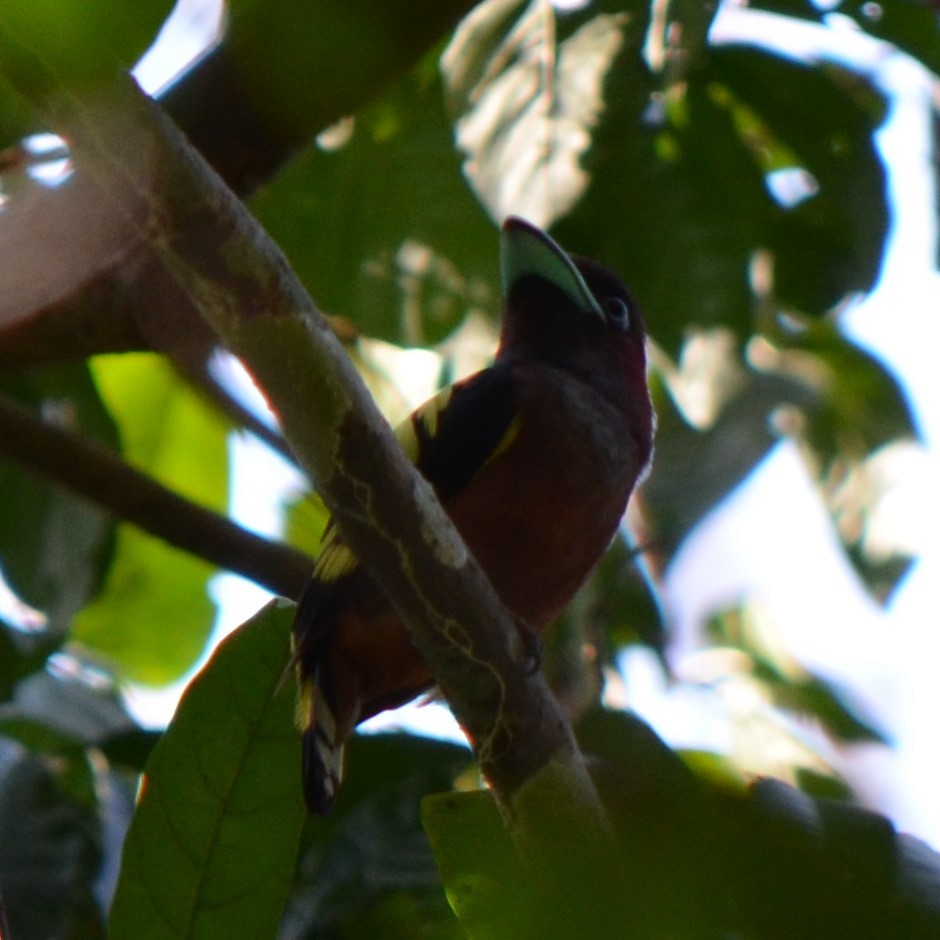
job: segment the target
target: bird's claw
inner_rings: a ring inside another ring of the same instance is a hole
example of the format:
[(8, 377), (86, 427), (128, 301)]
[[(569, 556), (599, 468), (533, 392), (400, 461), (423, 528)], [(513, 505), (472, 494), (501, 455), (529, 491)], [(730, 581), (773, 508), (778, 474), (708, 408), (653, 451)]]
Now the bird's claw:
[(543, 656), (543, 643), (537, 632), (525, 621), (517, 620), (517, 625), (522, 646), (523, 657), (522, 664), (527, 678), (535, 675), (541, 667)]

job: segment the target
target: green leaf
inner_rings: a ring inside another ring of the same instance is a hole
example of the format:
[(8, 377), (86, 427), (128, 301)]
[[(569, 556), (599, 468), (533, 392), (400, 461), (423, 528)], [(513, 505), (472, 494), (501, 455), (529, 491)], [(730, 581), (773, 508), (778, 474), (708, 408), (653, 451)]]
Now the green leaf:
[[(72, 635), (92, 654), (103, 656), (124, 677), (144, 683), (163, 684), (177, 678), (190, 668), (206, 645), (214, 618), (214, 607), (206, 592), (214, 567), (130, 526), (120, 527), (116, 559), (100, 597), (77, 616)], [(121, 430), (124, 454), (129, 461), (174, 490), (209, 508), (224, 512), (227, 502), (227, 426), (174, 373), (165, 361), (151, 354), (96, 357), (91, 365), (100, 391)]]
[[(25, 136), (39, 128), (39, 123), (28, 103), (0, 77), (0, 149), (15, 145)], [(2, 166), (0, 170), (0, 178), (4, 178), (11, 169), (16, 173), (16, 167)]]
[[(404, 345), (435, 344), (454, 329), (471, 308), (497, 309), (497, 235), (461, 178), (438, 81), (429, 71), (429, 62), (407, 77), (342, 129), (333, 131), (333, 140), (309, 151), (253, 200), (250, 207), (285, 252), (322, 310), (349, 318), (364, 333)], [(342, 134), (352, 134), (344, 144)]]
[(215, 618), (215, 607), (208, 594), (208, 584), (215, 571), (212, 566), (129, 526), (120, 526), (116, 558), (100, 596), (77, 615), (73, 623), (72, 638), (88, 655), (105, 659), (108, 665), (124, 679), (150, 685), (164, 685), (187, 673), (206, 647)]
[(422, 820), (427, 831), (450, 903), (471, 940), (481, 938), (515, 940), (543, 935), (538, 933), (538, 900), (520, 862), (491, 795), (486, 790), (467, 793), (453, 793), (427, 797), (422, 805)]
[(98, 356), (91, 360), (91, 370), (101, 397), (118, 426), (125, 459), (172, 489), (209, 508), (224, 513), (228, 500), (228, 481), (227, 424), (187, 383), (180, 379), (165, 358), (149, 353)]
[(884, 445), (899, 439), (917, 437), (913, 415), (898, 380), (873, 356), (846, 337), (835, 323), (825, 320), (805, 324), (796, 329), (777, 332), (771, 339), (781, 347), (780, 372), (800, 379), (816, 393), (815, 401), (807, 411), (808, 423), (805, 436), (819, 455), (827, 462), (846, 456), (857, 460), (866, 457)]
[(759, 169), (744, 145), (729, 114), (710, 95), (702, 80), (690, 81), (680, 99), (668, 110), (652, 96), (656, 88), (636, 49), (628, 49), (618, 59), (605, 84), (606, 108), (594, 133), (594, 146), (585, 159), (593, 178), (586, 196), (557, 229), (561, 243), (583, 254), (600, 259), (620, 273), (646, 312), (649, 331), (670, 354), (677, 354), (691, 324), (727, 326), (742, 338), (752, 330), (752, 303), (748, 270), (771, 207)]
[[(37, 749), (47, 746), (54, 747), (71, 743), (93, 744), (111, 735), (130, 730), (133, 725), (114, 687), (103, 684), (100, 676), (96, 676), (97, 682), (89, 682), (48, 671), (35, 673), (18, 684), (12, 703), (0, 707), (0, 730), (12, 736), (11, 726), (20, 723), (29, 736), (20, 738), (29, 746)], [(27, 727), (35, 725), (31, 733)]]
[[(646, 311), (650, 332), (671, 355), (678, 354), (690, 325), (730, 327), (742, 341), (753, 332), (752, 263), (756, 254), (770, 249), (774, 275), (773, 288), (782, 301), (816, 317), (853, 292), (868, 290), (878, 276), (887, 228), (885, 179), (872, 136), (884, 113), (884, 100), (861, 78), (836, 69), (812, 69), (757, 49), (716, 47), (667, 98), (656, 98), (654, 84), (635, 48), (626, 47), (606, 80), (606, 105), (585, 163), (594, 175), (590, 190), (557, 231), (562, 243), (609, 264), (621, 273)], [(813, 179), (819, 191), (794, 205), (782, 205), (772, 195), (766, 178), (786, 156)]]
[(777, 206), (763, 238), (774, 257), (774, 293), (784, 303), (811, 314), (822, 314), (852, 293), (870, 290), (879, 275), (888, 225), (885, 172), (872, 137), (885, 116), (885, 99), (862, 76), (834, 66), (809, 67), (753, 48), (724, 46), (713, 51), (708, 77), (757, 114), (769, 133), (794, 153), (800, 165), (813, 179), (819, 190), (793, 206)]
[(3, 69), (36, 92), (48, 91), (60, 83), (91, 81), (108, 76), (118, 64), (129, 69), (150, 44), (172, 8), (172, 0), (145, 0), (131, 4), (115, 0), (84, 0), (80, 4), (67, 0), (39, 0), (26, 4), (13, 0), (0, 0), (0, 60), (6, 59)]
[[(70, 618), (98, 592), (114, 551), (114, 520), (95, 505), (10, 462), (0, 461), (0, 486), (4, 508), (0, 516), (0, 557), (5, 577), (19, 596), (46, 614), (54, 631), (63, 631)], [(71, 365), (5, 377), (0, 384), (1, 391), (36, 409), (43, 417), (112, 449), (118, 447), (118, 431), (102, 402), (85, 365)]]
[(293, 724), (294, 684), (282, 681), (290, 657), (288, 637), (293, 610), (274, 601), (222, 643), (213, 658), (186, 691), (173, 722), (148, 761), (140, 802), (125, 843), (121, 873), (111, 915), (111, 938), (274, 937), (291, 884), (304, 813), (300, 784), (300, 750)]
[(46, 632), (21, 631), (0, 619), (0, 702), (9, 699), (15, 687), (22, 679), (35, 673), (43, 668), (49, 656), (60, 645), (60, 639), (51, 636)]

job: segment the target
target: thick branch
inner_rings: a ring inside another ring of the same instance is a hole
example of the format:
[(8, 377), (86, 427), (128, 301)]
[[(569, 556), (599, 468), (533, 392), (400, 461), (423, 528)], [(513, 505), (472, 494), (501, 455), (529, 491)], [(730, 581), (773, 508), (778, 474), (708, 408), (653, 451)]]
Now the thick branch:
[(104, 509), (175, 546), (246, 577), (275, 593), (297, 598), (312, 569), (312, 560), (304, 553), (285, 545), (274, 543), (244, 529), (225, 517), (192, 503), (121, 461), (117, 456), (83, 438), (46, 423), (31, 410), (0, 395), (0, 454), (89, 498)]
[(396, 605), (473, 744), (483, 769), (507, 812), (512, 812), (523, 784), (541, 770), (559, 769), (569, 798), (563, 808), (580, 815), (586, 831), (604, 831), (604, 814), (564, 717), (541, 675), (532, 673), (516, 626), (424, 481), (405, 457), (341, 347), (306, 294), (281, 253), (163, 113), (128, 82), (119, 82), (98, 100), (56, 93), (36, 99), (53, 127), (73, 141), (78, 168), (103, 180), (116, 203), (132, 218), (145, 218), (153, 251), (233, 352), (241, 357), (271, 401), (301, 466), (310, 474), (350, 544)]

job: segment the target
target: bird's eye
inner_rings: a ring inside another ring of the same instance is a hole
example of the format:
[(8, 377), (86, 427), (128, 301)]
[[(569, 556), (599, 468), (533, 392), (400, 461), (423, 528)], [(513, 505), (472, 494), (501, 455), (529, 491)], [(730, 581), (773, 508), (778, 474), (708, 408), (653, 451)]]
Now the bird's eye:
[(630, 310), (627, 302), (622, 298), (615, 296), (611, 296), (605, 300), (604, 307), (609, 323), (613, 326), (625, 331), (629, 329), (631, 324)]

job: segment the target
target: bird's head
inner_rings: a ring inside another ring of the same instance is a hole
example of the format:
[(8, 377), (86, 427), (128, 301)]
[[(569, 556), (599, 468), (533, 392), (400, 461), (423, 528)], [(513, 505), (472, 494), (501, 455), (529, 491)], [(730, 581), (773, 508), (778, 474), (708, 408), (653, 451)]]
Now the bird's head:
[(564, 370), (590, 385), (631, 416), (633, 424), (648, 426), (652, 435), (652, 414), (646, 378), (645, 329), (640, 309), (620, 279), (597, 262), (569, 255), (543, 231), (522, 219), (510, 216), (503, 223), (501, 246), (501, 267), (503, 298), (503, 325), (497, 360), (527, 359), (542, 362)]

